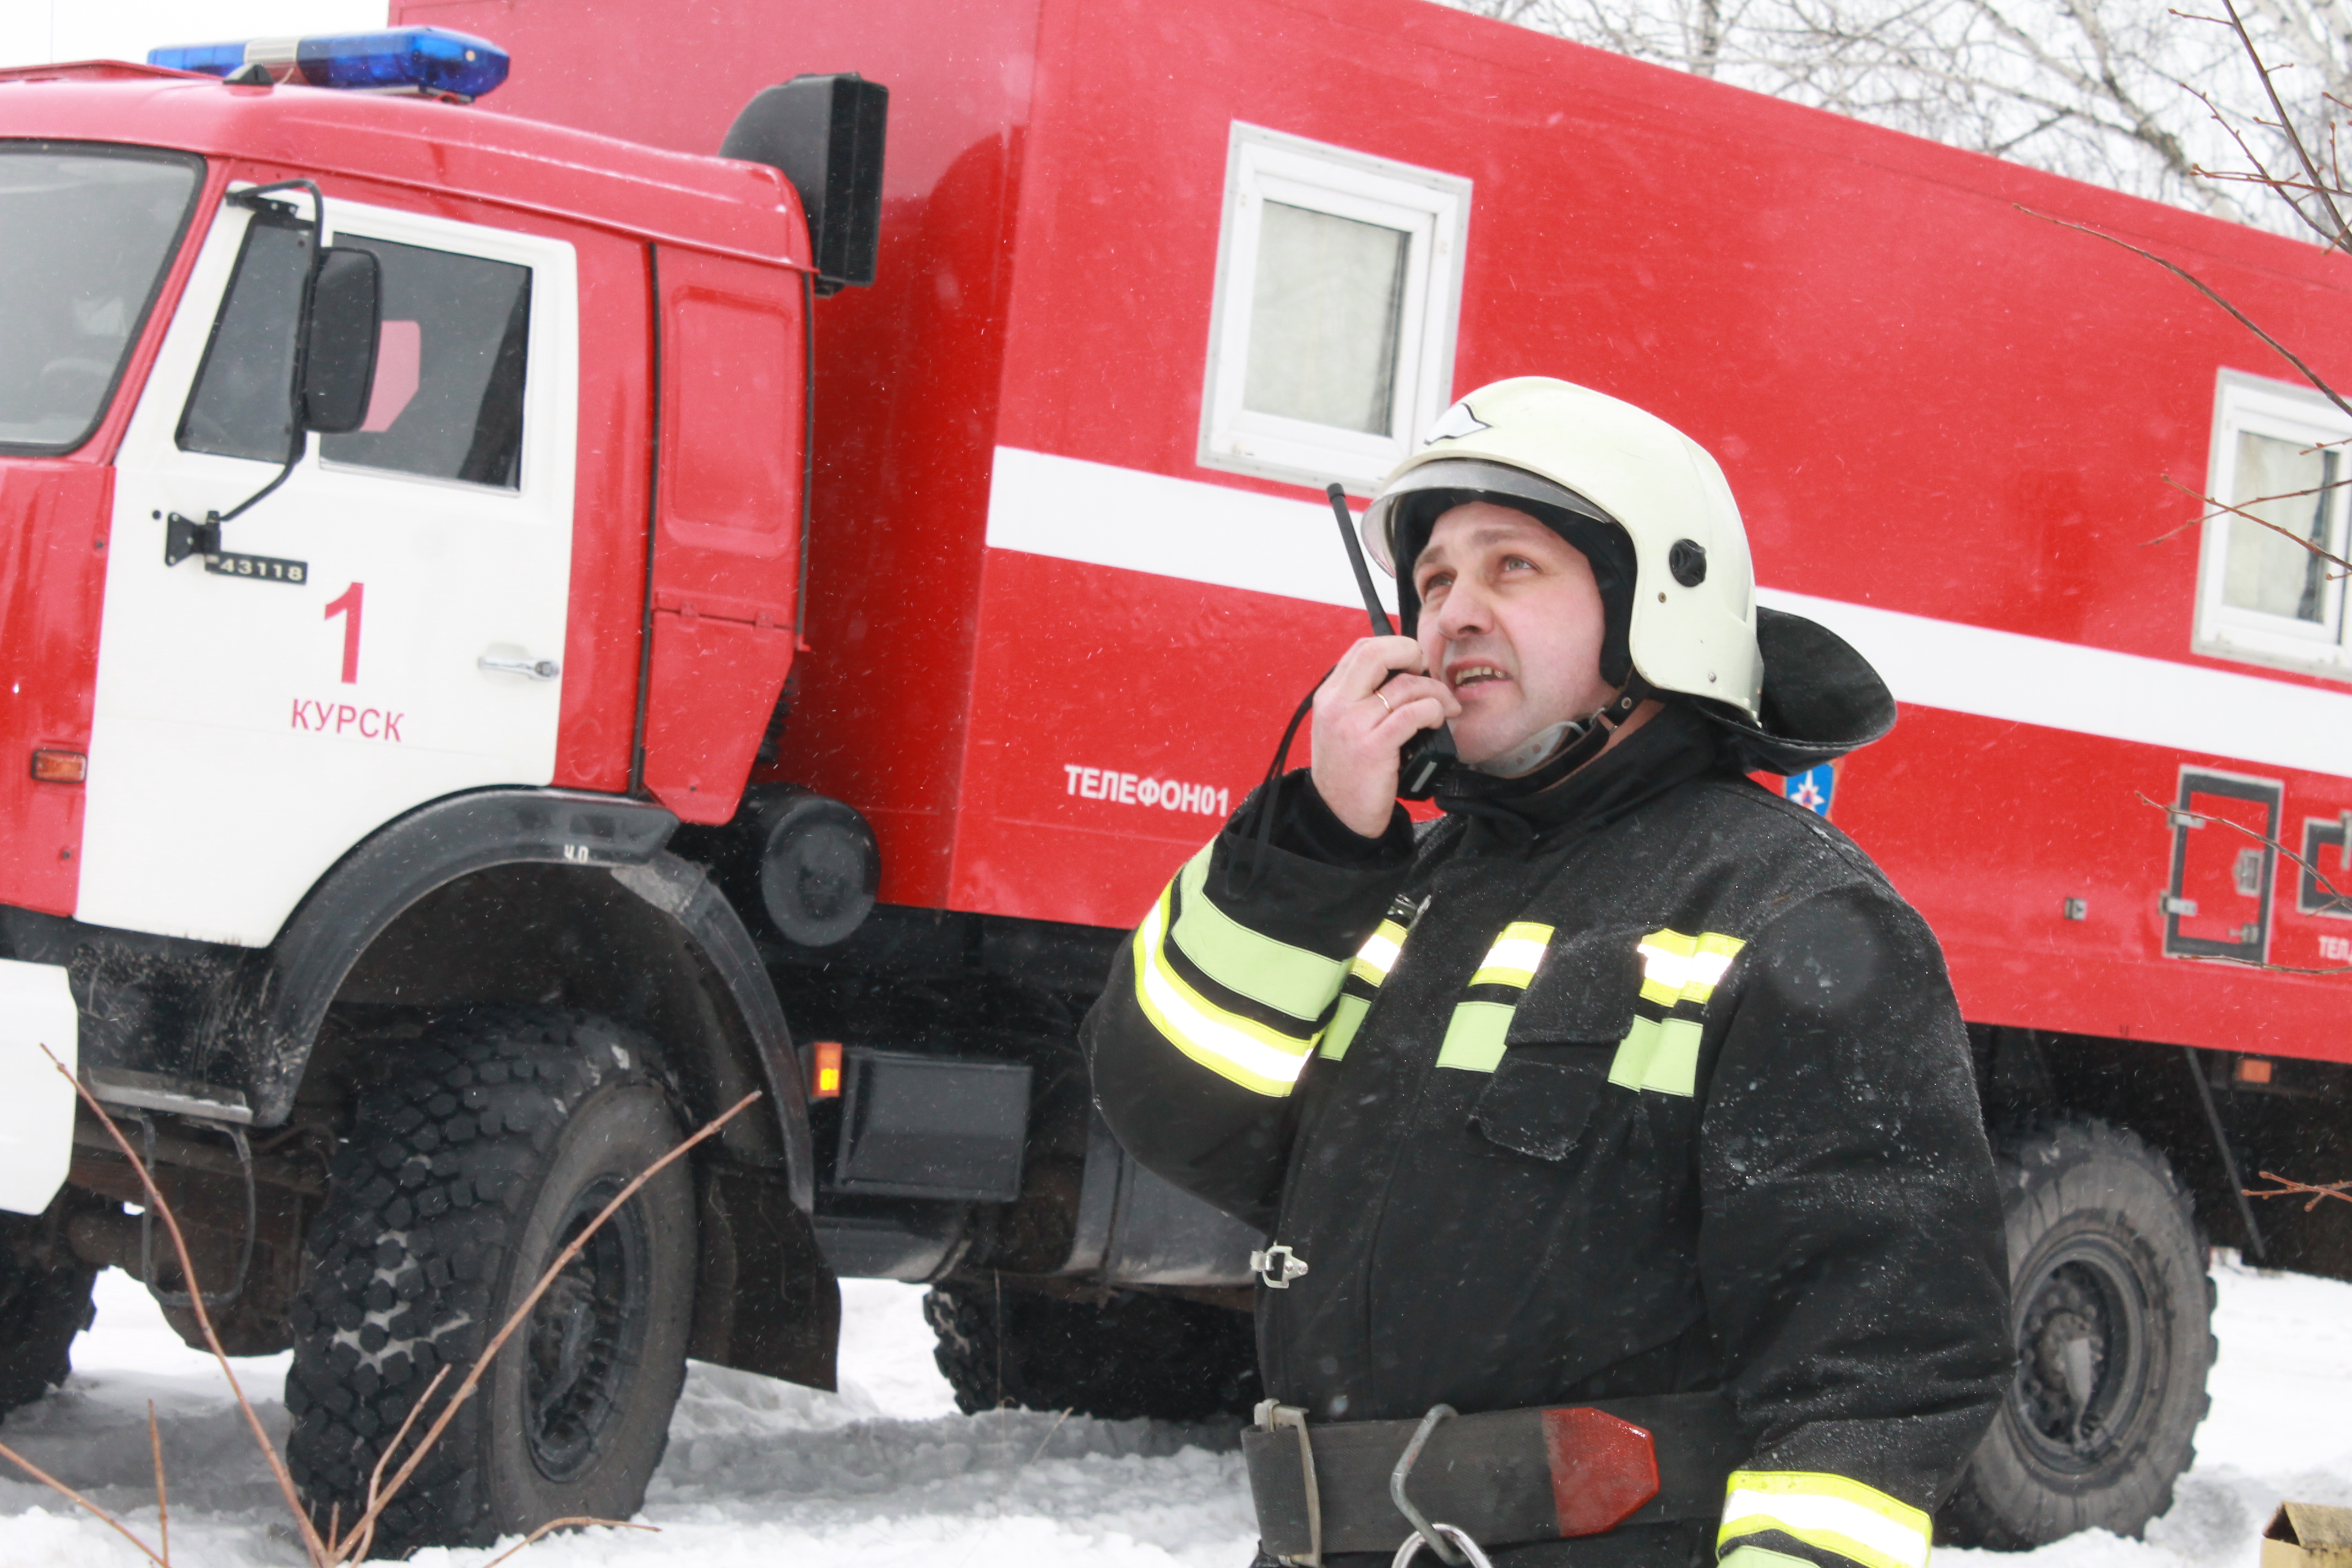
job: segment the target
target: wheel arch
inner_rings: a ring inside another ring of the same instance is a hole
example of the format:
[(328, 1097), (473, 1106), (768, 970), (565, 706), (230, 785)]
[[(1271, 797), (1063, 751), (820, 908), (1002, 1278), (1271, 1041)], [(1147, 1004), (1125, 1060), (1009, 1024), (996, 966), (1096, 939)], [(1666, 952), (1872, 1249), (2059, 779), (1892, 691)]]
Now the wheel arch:
[(615, 797), (546, 790), (493, 790), (445, 798), (394, 821), (355, 848), (306, 897), (276, 942), (247, 1043), (247, 1074), (255, 1121), (271, 1126), (290, 1117), (298, 1096), (318, 1093), (347, 1067), (352, 1043), (330, 1016), (372, 1005), (418, 1007), (470, 1003), (562, 1003), (603, 1013), (644, 1030), (666, 1047), (690, 1119), (707, 1121), (751, 1089), (763, 1090), (764, 1105), (721, 1133), (722, 1148), (739, 1163), (781, 1171), (793, 1205), (805, 1214), (814, 1205), (814, 1171), (803, 1084), (781, 1004), (743, 921), (698, 866), (665, 850), (678, 820), (661, 806)]
[[(2248, 1135), (2257, 1131), (2230, 1106), (2213, 1101), (2210, 1074), (2231, 1053), (2197, 1051), (2172, 1045), (2015, 1027), (1969, 1026), (1988, 1132), (1995, 1142), (2068, 1121), (2097, 1121), (2132, 1134), (2166, 1161), (2192, 1200), (2197, 1223), (2207, 1237), (2260, 1262), (2276, 1247), (2279, 1215), (2256, 1215), (2240, 1191), (2267, 1152), (2264, 1140)], [(2352, 1253), (2336, 1268), (2312, 1270), (2352, 1278)]]

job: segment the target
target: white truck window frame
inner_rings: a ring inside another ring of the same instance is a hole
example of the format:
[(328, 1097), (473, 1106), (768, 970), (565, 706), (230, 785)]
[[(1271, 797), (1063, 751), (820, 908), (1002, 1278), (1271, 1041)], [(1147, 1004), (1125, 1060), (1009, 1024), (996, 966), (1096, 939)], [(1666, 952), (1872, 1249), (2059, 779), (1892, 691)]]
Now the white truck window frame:
[[(1318, 487), (1336, 479), (1362, 495), (1418, 443), (1422, 433), (1450, 402), (1472, 184), (1470, 180), (1237, 121), (1232, 125), (1198, 456), (1201, 466)], [(1313, 319), (1276, 311), (1305, 286)], [(1389, 255), (1395, 255), (1386, 321), (1379, 321), (1381, 279)], [(1377, 230), (1401, 237), (1391, 252)], [(1323, 259), (1312, 271), (1298, 264), (1310, 256)]]
[[(2215, 657), (2352, 679), (2352, 653), (2345, 647), (2345, 585), (2331, 564), (2244, 517), (2212, 508), (2202, 528), (2194, 649)], [(2218, 377), (2207, 493), (2215, 500), (2254, 510), (2285, 526), (2315, 529), (2322, 547), (2337, 555), (2347, 554), (2347, 498), (2352, 491), (2352, 421), (2311, 388), (2225, 370)], [(2320, 485), (2333, 486), (2322, 494), (2274, 500), (2256, 508), (2248, 504)]]

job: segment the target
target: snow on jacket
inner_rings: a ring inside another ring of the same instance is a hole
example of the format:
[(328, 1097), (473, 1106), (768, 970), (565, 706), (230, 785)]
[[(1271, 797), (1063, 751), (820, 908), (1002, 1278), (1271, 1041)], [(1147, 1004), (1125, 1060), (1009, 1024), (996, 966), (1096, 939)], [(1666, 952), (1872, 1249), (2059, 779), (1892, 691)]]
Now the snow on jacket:
[(1416, 840), (1400, 811), (1380, 842), (1349, 834), (1298, 773), (1278, 782), (1271, 844), (1255, 842), (1256, 795), (1173, 880), (1126, 947), (1084, 1031), (1100, 1110), (1140, 1163), (1287, 1245), (1308, 1268), (1284, 1290), (1258, 1289), (1258, 1334), (1265, 1392), (1318, 1421), (1414, 1418), (1440, 1401), (1467, 1412), (1719, 1389), (1754, 1446), (1717, 1525), (1655, 1524), (1511, 1550), (1515, 1563), (1601, 1568), (1739, 1559), (1737, 1568), (1924, 1568), (1933, 1511), (1958, 1478), (2009, 1374), (2008, 1295), (2000, 1217), (1962, 1027), (1935, 937), (1863, 852), (1828, 822), (1747, 780), (1740, 766), (1830, 756), (1885, 689), (1849, 648), (1805, 647), (1830, 669), (1809, 684), (1768, 673), (1765, 735), (1676, 704), (1536, 802), (1456, 809)]

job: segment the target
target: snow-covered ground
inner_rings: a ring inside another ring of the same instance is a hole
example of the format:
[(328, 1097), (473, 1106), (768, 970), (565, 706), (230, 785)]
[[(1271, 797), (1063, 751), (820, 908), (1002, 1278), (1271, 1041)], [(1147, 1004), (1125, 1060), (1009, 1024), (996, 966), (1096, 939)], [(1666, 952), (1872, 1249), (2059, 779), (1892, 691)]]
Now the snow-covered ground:
[[(933, 1367), (916, 1288), (858, 1280), (845, 1284), (842, 1393), (827, 1395), (698, 1364), (688, 1378), (666, 1458), (640, 1519), (660, 1533), (602, 1531), (545, 1540), (517, 1561), (545, 1568), (773, 1568), (781, 1563), (826, 1568), (1246, 1568), (1254, 1540), (1238, 1457), (1216, 1432), (1016, 1413), (962, 1417)], [(2219, 1272), (2221, 1353), (2197, 1465), (2144, 1543), (2085, 1535), (2025, 1555), (1939, 1552), (1940, 1568), (2253, 1568), (2258, 1531), (2281, 1497), (2352, 1506), (2352, 1286), (2227, 1268)], [(171, 1489), (173, 1561), (182, 1568), (289, 1568), (300, 1563), (274, 1489), (211, 1362), (182, 1347), (138, 1287), (115, 1272), (100, 1277), (97, 1326), (76, 1345), (76, 1374), (61, 1394), (8, 1417), (0, 1437), (152, 1539), (156, 1519), (145, 1422), (150, 1400), (161, 1419)], [(121, 1538), (28, 1480), (0, 1477), (0, 1563), (11, 1568), (99, 1568), (142, 1561)], [(271, 1431), (283, 1434), (282, 1357), (237, 1363)], [(424, 1568), (477, 1568), (494, 1552), (422, 1552)]]

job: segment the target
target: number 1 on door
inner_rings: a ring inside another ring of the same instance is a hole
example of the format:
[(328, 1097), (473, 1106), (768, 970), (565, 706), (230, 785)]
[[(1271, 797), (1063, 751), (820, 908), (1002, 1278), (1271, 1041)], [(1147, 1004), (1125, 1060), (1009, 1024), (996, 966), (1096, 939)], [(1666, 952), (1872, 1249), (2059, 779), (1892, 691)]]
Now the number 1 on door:
[(357, 679), (362, 614), (363, 584), (354, 582), (349, 585), (344, 594), (324, 606), (323, 618), (331, 619), (340, 615), (345, 617), (341, 679), (343, 684), (356, 684)]

